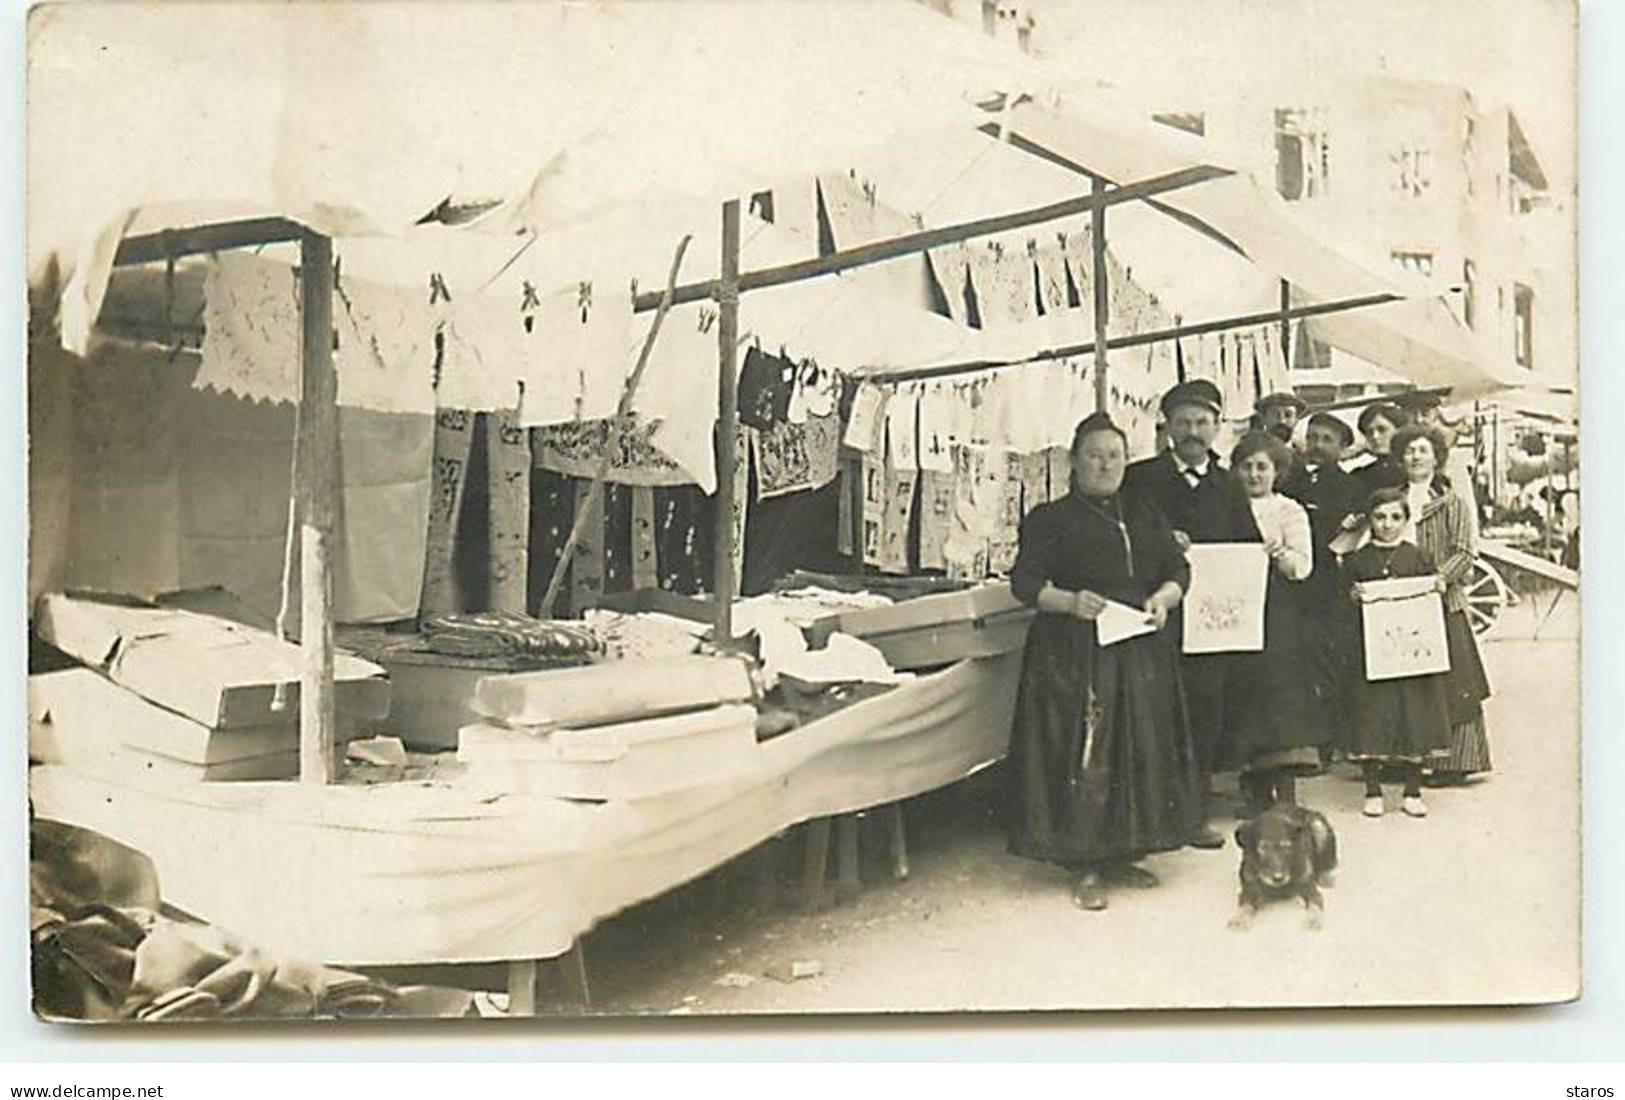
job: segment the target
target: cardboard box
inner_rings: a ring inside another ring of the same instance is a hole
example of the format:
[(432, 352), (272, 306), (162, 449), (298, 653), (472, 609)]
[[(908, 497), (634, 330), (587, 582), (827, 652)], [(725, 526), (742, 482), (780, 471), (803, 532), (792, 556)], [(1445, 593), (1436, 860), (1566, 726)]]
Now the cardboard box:
[(991, 657), (1023, 648), (1034, 611), (1016, 599), (1006, 583), (980, 585), (965, 591), (924, 595), (888, 606), (844, 612), (822, 619), (809, 628), (812, 644), (819, 647), (837, 630), (857, 637), (880, 649), (894, 669), (911, 670), (941, 666), (972, 657)]
[[(53, 594), (41, 598), (34, 625), (43, 639), (144, 698), (216, 730), (275, 724), (298, 714), (302, 655), (299, 647), (250, 626), (186, 610)], [(389, 710), (389, 684), (381, 667), (348, 654), (338, 653), (334, 663), (337, 711), (348, 720), (360, 723), (383, 718)], [(278, 684), (285, 685), (283, 710), (271, 707)]]

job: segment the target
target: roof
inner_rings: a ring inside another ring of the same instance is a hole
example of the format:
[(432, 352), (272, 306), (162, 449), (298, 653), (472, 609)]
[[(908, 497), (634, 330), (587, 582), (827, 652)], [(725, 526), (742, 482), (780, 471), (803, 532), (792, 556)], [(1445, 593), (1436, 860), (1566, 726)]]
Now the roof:
[(1549, 182), (1515, 113), (1507, 109), (1509, 165), (1513, 175), (1541, 192), (1549, 189)]

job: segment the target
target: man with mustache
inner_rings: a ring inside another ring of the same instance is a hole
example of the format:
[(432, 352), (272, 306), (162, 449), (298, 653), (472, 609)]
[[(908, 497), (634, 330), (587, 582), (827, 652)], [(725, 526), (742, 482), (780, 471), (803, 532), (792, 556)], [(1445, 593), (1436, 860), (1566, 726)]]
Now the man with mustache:
[[(1245, 490), (1238, 479), (1222, 465), (1213, 448), (1223, 410), (1219, 389), (1209, 381), (1198, 379), (1177, 384), (1164, 395), (1161, 404), (1170, 449), (1130, 465), (1124, 478), (1124, 493), (1152, 503), (1162, 511), (1182, 548), (1194, 543), (1262, 542)], [(1198, 759), (1210, 791), (1212, 763), (1223, 756), (1220, 744), (1223, 729), (1227, 673), (1232, 662), (1227, 654), (1190, 654), (1181, 656), (1180, 667)], [(1223, 836), (1208, 823), (1193, 842), (1197, 847), (1222, 848)]]

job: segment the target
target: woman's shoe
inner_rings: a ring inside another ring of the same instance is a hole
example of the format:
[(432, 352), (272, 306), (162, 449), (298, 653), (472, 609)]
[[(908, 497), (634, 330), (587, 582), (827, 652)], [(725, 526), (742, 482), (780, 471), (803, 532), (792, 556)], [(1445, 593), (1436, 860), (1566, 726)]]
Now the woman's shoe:
[(1073, 899), (1077, 906), (1088, 911), (1099, 911), (1107, 908), (1107, 893), (1102, 878), (1098, 873), (1088, 872), (1079, 877), (1074, 886)]
[(1362, 812), (1366, 817), (1381, 817), (1384, 813), (1384, 802), (1381, 795), (1367, 795), (1364, 801)]
[(1211, 850), (1223, 848), (1225, 841), (1224, 836), (1215, 830), (1210, 825), (1204, 824), (1201, 828), (1190, 840), (1191, 845), (1198, 848)]
[(1428, 816), (1428, 810), (1426, 804), (1419, 795), (1411, 795), (1404, 797), (1401, 809), (1406, 815), (1416, 818), (1422, 818)]

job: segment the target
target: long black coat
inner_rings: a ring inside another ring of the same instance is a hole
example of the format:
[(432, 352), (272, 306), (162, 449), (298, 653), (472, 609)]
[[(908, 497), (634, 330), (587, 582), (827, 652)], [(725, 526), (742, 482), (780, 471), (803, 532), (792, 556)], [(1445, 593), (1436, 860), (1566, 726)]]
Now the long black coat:
[(1313, 546), (1313, 571), (1302, 589), (1305, 605), (1312, 611), (1342, 606), (1344, 595), (1339, 579), (1336, 555), (1330, 549), (1330, 543), (1340, 531), (1346, 517), (1363, 509), (1365, 495), (1358, 479), (1335, 464), (1323, 464), (1311, 469), (1304, 465), (1298, 466), (1294, 475), (1279, 487), (1281, 492), (1302, 504), (1309, 515)]
[[(1235, 475), (1221, 465), (1218, 456), (1210, 453), (1208, 474), (1193, 488), (1176, 466), (1171, 451), (1131, 464), (1125, 474), (1123, 494), (1152, 502), (1162, 513), (1172, 529), (1183, 531), (1193, 543), (1262, 541), (1245, 489)], [(1226, 685), (1233, 662), (1228, 654), (1183, 655), (1180, 663), (1192, 732), (1202, 769), (1210, 772), (1226, 754), (1222, 744), (1226, 704)], [(1177, 614), (1172, 630), (1177, 645), (1182, 635)]]
[(1351, 670), (1359, 652), (1356, 624), (1347, 611), (1347, 590), (1341, 580), (1338, 558), (1329, 547), (1348, 515), (1362, 511), (1367, 494), (1359, 478), (1334, 464), (1317, 466), (1312, 472), (1303, 466), (1280, 490), (1303, 505), (1310, 518), (1313, 551), (1313, 572), (1296, 590), (1303, 618), (1301, 625), (1313, 705), (1311, 716), (1318, 744), (1334, 740), (1347, 725), (1355, 682)]
[(1236, 476), (1221, 465), (1217, 455), (1210, 454), (1208, 475), (1193, 488), (1176, 466), (1171, 452), (1166, 451), (1154, 457), (1132, 463), (1125, 472), (1123, 494), (1152, 502), (1161, 510), (1171, 528), (1185, 532), (1193, 542), (1257, 542), (1261, 539), (1245, 490)]

